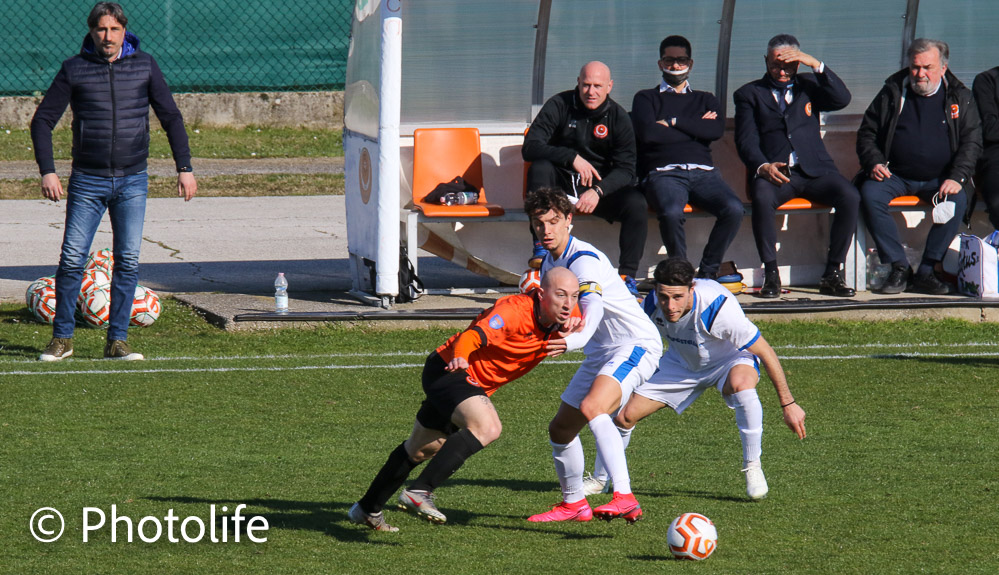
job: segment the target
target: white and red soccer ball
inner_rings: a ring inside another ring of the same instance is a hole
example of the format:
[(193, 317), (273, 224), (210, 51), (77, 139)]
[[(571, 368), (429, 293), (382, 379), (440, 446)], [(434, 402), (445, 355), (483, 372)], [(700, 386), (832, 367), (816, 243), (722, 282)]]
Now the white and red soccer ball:
[(40, 321), (51, 325), (54, 321), (56, 300), (55, 293), (55, 280), (54, 276), (46, 276), (38, 279), (31, 283), (26, 291), (26, 302), (30, 312)]
[(701, 560), (708, 558), (716, 549), (718, 536), (717, 531), (712, 521), (705, 516), (697, 513), (685, 513), (673, 520), (668, 529), (667, 540), (670, 551), (676, 559)]
[(114, 263), (113, 250), (105, 248), (90, 253), (85, 268), (86, 270), (101, 269), (106, 272), (109, 276), (112, 275)]
[(540, 288), (541, 284), (539, 270), (535, 269), (529, 269), (523, 274), (519, 283), (519, 288), (521, 293), (528, 293), (535, 289)]
[(149, 326), (157, 320), (160, 314), (161, 308), (160, 299), (157, 293), (151, 289), (137, 284), (132, 306), (130, 324), (133, 326)]

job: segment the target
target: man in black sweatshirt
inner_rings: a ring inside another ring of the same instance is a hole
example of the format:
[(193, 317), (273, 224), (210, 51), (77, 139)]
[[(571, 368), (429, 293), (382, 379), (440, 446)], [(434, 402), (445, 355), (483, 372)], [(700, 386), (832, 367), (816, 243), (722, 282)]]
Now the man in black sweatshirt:
[[(971, 92), (947, 68), (949, 49), (945, 42), (921, 38), (913, 41), (908, 50), (909, 66), (889, 77), (866, 111), (857, 135), (857, 151), (862, 170), (867, 178), (860, 187), (867, 226), (875, 242), (881, 262), (893, 266), (879, 293), (896, 294), (908, 289), (915, 292), (939, 295), (950, 293), (949, 286), (936, 278), (935, 271), (955, 236), (962, 216), (966, 211), (969, 184), (982, 149), (982, 137), (979, 113)], [(954, 215), (948, 222), (931, 225), (921, 261), (915, 273), (910, 269), (889, 204), (892, 199), (907, 194), (916, 195), (928, 202), (933, 200), (954, 202)]]
[(73, 355), (74, 311), (81, 285), (88, 252), (105, 210), (109, 212), (113, 233), (114, 266), (110, 289), (109, 327), (104, 352), (105, 359), (140, 360), (144, 357), (127, 346), (127, 335), (138, 272), (148, 181), (146, 169), (149, 145), (149, 107), (153, 107), (168, 138), (178, 174), (177, 188), (179, 196), (189, 201), (198, 190), (191, 166), (191, 155), (182, 116), (153, 57), (139, 50), (139, 38), (126, 30), (127, 20), (120, 5), (110, 2), (98, 2), (87, 17), (89, 32), (84, 38), (80, 53), (65, 61), (31, 120), (31, 133), (36, 160), (42, 177), (41, 189), (45, 198), (58, 203), (64, 192), (53, 161), (52, 132), (68, 105), (73, 109), (72, 169), (66, 194), (67, 204), (64, 237), (56, 279), (56, 310), (52, 339), (39, 358), (43, 361), (58, 361)]
[[(632, 123), (625, 109), (609, 97), (613, 84), (609, 68), (603, 63), (594, 61), (586, 64), (580, 71), (576, 88), (556, 94), (546, 102), (531, 125), (523, 143), (522, 154), (524, 160), (531, 163), (527, 176), (527, 193), (550, 186), (565, 191), (579, 214), (592, 214), (610, 222), (621, 221), (619, 240), (620, 252), (618, 271), (633, 294), (638, 296), (637, 285), (634, 279), (644, 250), (647, 232), (647, 206), (644, 196), (635, 185), (636, 148)], [(535, 239), (535, 251), (528, 265), (538, 269), (546, 252)]]
[(742, 203), (713, 166), (710, 143), (722, 137), (724, 130), (724, 117), (719, 114), (719, 103), (713, 93), (691, 90), (688, 79), (693, 64), (690, 41), (681, 36), (670, 36), (661, 41), (659, 67), (664, 78), (657, 87), (640, 91), (633, 98), (632, 115), (638, 149), (638, 169), (649, 204), (656, 210), (662, 240), (669, 256), (686, 259), (685, 220), (684, 207), (689, 202), (693, 207), (709, 212), (717, 218), (702, 254), (697, 277), (715, 279), (725, 252), (737, 235), (744, 213)]

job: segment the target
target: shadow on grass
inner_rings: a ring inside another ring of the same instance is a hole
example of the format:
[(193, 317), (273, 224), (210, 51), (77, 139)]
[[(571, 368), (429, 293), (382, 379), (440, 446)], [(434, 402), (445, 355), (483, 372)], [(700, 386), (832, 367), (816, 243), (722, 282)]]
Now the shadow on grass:
[(446, 485), (450, 486), (465, 485), (484, 487), (496, 487), (519, 492), (527, 491), (540, 492), (547, 492), (558, 491), (558, 484), (556, 480), (550, 481), (530, 481), (510, 479), (475, 479), (449, 478)]
[(615, 535), (609, 534), (588, 534), (562, 531), (559, 526), (564, 524), (558, 524), (547, 523), (543, 524), (535, 524), (539, 527), (533, 527), (528, 525), (522, 526), (518, 526), (495, 524), (480, 524), (479, 526), (485, 528), (519, 532), (534, 533), (541, 535), (555, 536), (567, 541), (578, 540), (609, 539), (613, 539)]
[[(150, 501), (171, 502), (175, 503), (216, 505), (217, 514), (215, 523), (221, 537), (221, 528), (226, 527), (231, 541), (235, 534), (233, 530), (236, 526), (227, 511), (224, 522), (221, 510), (223, 505), (233, 510), (237, 504), (244, 503), (251, 509), (264, 508), (271, 511), (262, 513), (244, 511), (242, 515), (247, 517), (260, 516), (266, 519), (269, 526), (283, 529), (316, 531), (347, 543), (366, 543), (397, 546), (399, 542), (372, 539), (373, 531), (364, 527), (352, 525), (345, 527), (340, 524), (349, 523), (347, 512), (352, 503), (303, 501), (276, 499), (248, 499), (237, 502), (230, 500), (218, 500), (181, 496), (170, 497), (160, 496), (151, 496), (143, 498)], [(241, 535), (245, 536), (246, 521), (238, 525)]]
[(633, 560), (640, 561), (657, 562), (674, 561), (677, 559), (670, 555), (632, 555), (627, 557)]
[(750, 503), (751, 501), (745, 497), (732, 496), (719, 494), (719, 493), (700, 490), (685, 490), (674, 489), (667, 491), (635, 491), (636, 497), (647, 498), (662, 498), (681, 497), (681, 496), (739, 503)]

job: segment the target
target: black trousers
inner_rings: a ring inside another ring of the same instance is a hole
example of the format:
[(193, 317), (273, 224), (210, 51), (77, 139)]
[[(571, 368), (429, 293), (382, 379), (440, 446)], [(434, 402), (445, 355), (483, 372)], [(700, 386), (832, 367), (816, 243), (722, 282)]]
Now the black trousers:
[[(622, 222), (619, 234), (619, 246), (620, 254), (618, 268), (620, 274), (635, 277), (645, 248), (647, 233), (648, 204), (643, 193), (635, 186), (627, 186), (601, 198), (593, 214), (610, 222)], [(561, 168), (546, 160), (533, 161), (527, 173), (527, 187), (529, 191), (545, 187), (559, 188), (572, 196), (577, 195), (573, 179), (575, 172)], [(532, 238), (536, 241), (535, 233), (531, 227)]]
[(764, 263), (777, 260), (776, 246), (777, 238), (776, 216), (778, 207), (793, 198), (800, 197), (835, 208), (830, 235), (827, 263), (843, 264), (856, 231), (860, 202), (860, 192), (838, 172), (817, 177), (809, 177), (797, 169), (791, 169), (790, 182), (778, 187), (765, 179), (757, 177), (752, 181), (752, 226), (760, 259)]
[(999, 158), (991, 160), (983, 160), (979, 165), (977, 186), (981, 191), (987, 206), (989, 219), (993, 228), (999, 229)]

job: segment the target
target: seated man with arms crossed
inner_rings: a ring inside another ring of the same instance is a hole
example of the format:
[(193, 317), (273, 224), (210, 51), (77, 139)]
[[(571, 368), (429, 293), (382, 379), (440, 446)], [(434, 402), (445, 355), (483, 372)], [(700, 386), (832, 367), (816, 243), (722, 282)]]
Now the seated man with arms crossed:
[(562, 267), (550, 270), (543, 279), (540, 289), (499, 299), (494, 306), (482, 312), (464, 332), (454, 336), (432, 353), (426, 361), (422, 377), (426, 398), (418, 411), (411, 436), (392, 452), (363, 497), (351, 507), (348, 514), (350, 521), (380, 531), (398, 531), (384, 520), (382, 509), (389, 497), (402, 486), (411, 471), (423, 461), (432, 458), (417, 480), (399, 495), (400, 506), (434, 523), (444, 523), (447, 517), (435, 507), (433, 490), (458, 470), (465, 460), (499, 437), (502, 424), (489, 397), (500, 387), (526, 374), (545, 358), (562, 354), (566, 349), (565, 336), (579, 325), (579, 319), (570, 317), (578, 301), (579, 281), (571, 271)]
[(689, 41), (681, 36), (670, 36), (661, 41), (659, 65), (663, 78), (658, 87), (640, 91), (634, 96), (632, 114), (639, 154), (639, 175), (644, 178), (643, 186), (649, 202), (656, 210), (662, 240), (669, 256), (686, 258), (685, 221), (684, 207), (688, 203), (717, 217), (703, 251), (697, 276), (715, 280), (724, 254), (737, 235), (744, 213), (742, 202), (714, 168), (710, 147), (711, 142), (722, 138), (725, 119), (717, 114), (720, 107), (714, 94), (692, 90), (687, 79), (694, 63)]
[[(591, 245), (570, 235), (573, 208), (565, 194), (555, 188), (542, 188), (529, 194), (525, 203), (525, 212), (531, 217), (531, 224), (547, 252), (541, 267), (542, 281), (558, 266), (568, 267), (579, 278), (582, 330), (565, 337), (568, 351), (583, 347), (586, 357), (561, 396), (562, 403), (548, 428), (556, 471), (559, 478), (563, 500), (550, 511), (532, 516), (528, 520), (532, 522), (588, 521), (594, 516), (609, 520), (620, 516), (632, 524), (642, 516), (642, 510), (632, 492), (621, 437), (614, 425), (611, 416), (631, 394), (632, 389), (650, 377), (662, 352), (662, 341), (650, 319), (644, 313), (606, 256)], [(603, 453), (616, 490), (610, 503), (591, 509), (583, 493), (584, 452), (578, 434), (585, 425), (589, 427)]]

